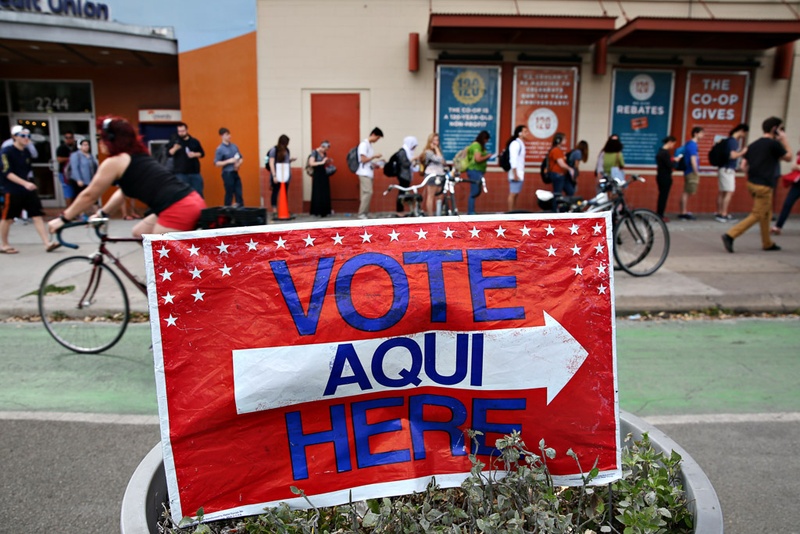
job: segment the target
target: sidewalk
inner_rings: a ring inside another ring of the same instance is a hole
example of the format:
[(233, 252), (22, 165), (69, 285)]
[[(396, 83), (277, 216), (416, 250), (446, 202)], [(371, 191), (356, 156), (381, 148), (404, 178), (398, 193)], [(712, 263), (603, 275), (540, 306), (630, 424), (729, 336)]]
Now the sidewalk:
[[(641, 278), (632, 277), (619, 270), (615, 272), (616, 311), (619, 316), (645, 312), (679, 312), (712, 308), (737, 311), (766, 312), (794, 312), (800, 310), (800, 219), (791, 216), (782, 234), (774, 239), (784, 249), (776, 252), (761, 251), (758, 229), (754, 227), (736, 241), (734, 255), (724, 251), (720, 236), (731, 225), (718, 223), (708, 215), (696, 221), (675, 221), (668, 223), (671, 239), (670, 253), (664, 266), (652, 276)], [(13, 316), (37, 314), (36, 289), (46, 270), (59, 259), (78, 254), (92, 254), (96, 238), (91, 230), (76, 229), (69, 234), (69, 238), (80, 244), (81, 248), (75, 251), (63, 247), (51, 253), (46, 253), (32, 225), (13, 224), (9, 240), (20, 252), (15, 255), (0, 255), (0, 268), (3, 274), (3, 282), (0, 286), (0, 319)], [(136, 274), (144, 276), (140, 247), (133, 245), (121, 245), (116, 248), (123, 256), (123, 263)], [(148, 304), (141, 293), (130, 287), (131, 309), (146, 313)], [(110, 227), (114, 235), (129, 236), (134, 221), (113, 220)], [(291, 222), (309, 222), (315, 220), (310, 215), (299, 215)], [(353, 214), (335, 214), (334, 219), (353, 220)]]

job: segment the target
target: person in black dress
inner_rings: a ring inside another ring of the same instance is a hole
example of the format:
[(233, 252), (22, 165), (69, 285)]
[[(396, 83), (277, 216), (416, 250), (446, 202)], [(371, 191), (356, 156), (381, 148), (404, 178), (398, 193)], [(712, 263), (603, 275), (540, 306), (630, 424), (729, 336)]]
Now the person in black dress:
[(327, 155), (330, 145), (329, 141), (325, 140), (308, 157), (307, 165), (310, 166), (313, 172), (312, 177), (312, 190), (310, 210), (310, 214), (322, 217), (325, 217), (331, 214), (331, 201), (329, 168), (331, 167), (332, 161)]
[(672, 184), (672, 175), (674, 164), (672, 153), (676, 143), (676, 138), (672, 136), (667, 136), (662, 141), (662, 146), (657, 153), (656, 157), (657, 169), (656, 179), (658, 188), (657, 213), (665, 223), (670, 221), (665, 215), (665, 210)]

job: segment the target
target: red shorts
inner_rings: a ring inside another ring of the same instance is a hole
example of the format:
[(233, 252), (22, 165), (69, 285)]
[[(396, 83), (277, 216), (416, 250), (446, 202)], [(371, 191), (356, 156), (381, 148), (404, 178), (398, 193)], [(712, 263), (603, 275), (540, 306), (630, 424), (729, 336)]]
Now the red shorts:
[(179, 201), (173, 204), (163, 211), (158, 216), (157, 223), (166, 228), (182, 231), (194, 230), (197, 226), (201, 211), (207, 207), (203, 199), (196, 191), (192, 191), (191, 193)]

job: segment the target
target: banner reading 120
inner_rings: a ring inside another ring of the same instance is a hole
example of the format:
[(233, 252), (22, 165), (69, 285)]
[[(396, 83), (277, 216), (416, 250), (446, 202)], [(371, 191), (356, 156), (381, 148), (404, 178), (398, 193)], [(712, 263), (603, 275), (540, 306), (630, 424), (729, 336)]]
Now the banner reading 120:
[(437, 131), (439, 132), (441, 149), (446, 160), (451, 160), (455, 154), (473, 142), (480, 131), (485, 130), (489, 132), (491, 137), (486, 147), (489, 153), (497, 152), (499, 127), (500, 67), (468, 66), (439, 66), (437, 72)]

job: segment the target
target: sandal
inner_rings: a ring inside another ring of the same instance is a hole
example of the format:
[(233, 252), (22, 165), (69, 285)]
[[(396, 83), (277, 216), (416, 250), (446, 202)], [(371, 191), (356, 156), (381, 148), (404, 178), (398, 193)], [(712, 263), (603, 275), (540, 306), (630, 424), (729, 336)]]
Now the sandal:
[(53, 251), (62, 246), (61, 245), (61, 244), (57, 242), (52, 242), (47, 245), (46, 250), (48, 253)]
[(0, 248), (0, 253), (5, 254), (18, 254), (18, 250), (12, 247), (8, 247), (6, 248)]

